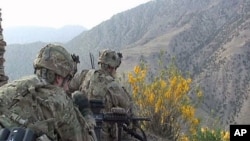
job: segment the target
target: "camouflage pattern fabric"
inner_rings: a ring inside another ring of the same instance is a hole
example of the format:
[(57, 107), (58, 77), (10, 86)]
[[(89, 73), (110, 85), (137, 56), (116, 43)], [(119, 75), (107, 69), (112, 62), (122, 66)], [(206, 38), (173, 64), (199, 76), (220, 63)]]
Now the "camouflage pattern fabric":
[(70, 75), (72, 78), (77, 70), (77, 62), (72, 58), (73, 56), (69, 54), (65, 48), (61, 46), (54, 44), (48, 44), (48, 45), (41, 49), (39, 53), (37, 55), (35, 61), (34, 59), (33, 65), (35, 69), (44, 68), (48, 69), (59, 75), (63, 77), (65, 77), (69, 75)]
[[(69, 86), (70, 90), (73, 91), (79, 90), (86, 94), (87, 94), (88, 99), (101, 99), (105, 100), (106, 105), (105, 106), (105, 112), (110, 112), (112, 107), (120, 107), (124, 108), (127, 112), (131, 110), (131, 106), (133, 105), (128, 93), (124, 90), (122, 86), (112, 77), (104, 71), (100, 70), (84, 70), (80, 73), (77, 73), (72, 80)], [(102, 138), (106, 141), (116, 140), (117, 138), (117, 125), (115, 124), (106, 124), (106, 122), (103, 126), (103, 130), (104, 132), (102, 133), (103, 137)]]
[(83, 91), (83, 93), (87, 94), (88, 98), (91, 99), (105, 99), (106, 101), (106, 110), (109, 111), (112, 107), (116, 107), (116, 106), (124, 108), (127, 110), (130, 110), (132, 102), (130, 97), (129, 96), (129, 95), (119, 83), (112, 77), (108, 74), (101, 70), (84, 70), (80, 73), (77, 73), (74, 77), (70, 83), (69, 88), (71, 92), (77, 91), (78, 90)]
[(106, 64), (112, 67), (117, 68), (119, 67), (121, 63), (122, 53), (118, 53), (113, 50), (109, 49), (105, 49), (100, 52), (99, 53), (98, 64), (103, 63), (101, 64)]
[(76, 91), (71, 94), (71, 95), (73, 102), (76, 108), (78, 108), (79, 111), (86, 121), (88, 125), (90, 130), (93, 131), (94, 131), (94, 128), (96, 125), (95, 119), (93, 118), (93, 114), (90, 108), (89, 102), (85, 94), (80, 91)]
[(23, 126), (28, 127), (32, 129), (38, 134), (45, 134), (54, 141), (60, 140), (65, 141), (90, 141), (91, 139), (88, 133), (86, 122), (77, 109), (73, 105), (72, 101), (66, 94), (62, 88), (52, 85), (48, 84), (44, 81), (35, 75), (31, 75), (19, 80), (14, 81), (10, 83), (3, 85), (0, 89), (0, 124), (7, 128), (18, 126)]

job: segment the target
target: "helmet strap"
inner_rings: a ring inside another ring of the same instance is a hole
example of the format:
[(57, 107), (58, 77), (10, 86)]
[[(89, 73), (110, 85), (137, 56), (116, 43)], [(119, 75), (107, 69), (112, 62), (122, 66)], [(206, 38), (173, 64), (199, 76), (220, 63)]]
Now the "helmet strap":
[(67, 81), (66, 78), (64, 78), (62, 83), (61, 83), (60, 87), (64, 87), (64, 85), (66, 82)]
[(64, 78), (62, 84), (61, 82), (61, 87), (63, 87), (65, 83), (71, 80), (73, 78), (69, 75)]
[(100, 66), (102, 70), (103, 70), (107, 73), (113, 77), (115, 77), (113, 75), (115, 74), (113, 74), (115, 70), (116, 72), (116, 68), (109, 66), (111, 65), (101, 63), (100, 65), (102, 66)]

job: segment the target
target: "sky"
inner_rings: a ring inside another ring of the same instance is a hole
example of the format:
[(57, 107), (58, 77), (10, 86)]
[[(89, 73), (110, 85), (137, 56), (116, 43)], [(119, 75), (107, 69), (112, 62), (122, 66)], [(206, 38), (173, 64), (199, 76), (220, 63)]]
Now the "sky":
[(88, 29), (90, 29), (104, 21), (110, 19), (114, 15), (121, 12), (128, 10), (151, 0), (0, 0), (0, 5), (2, 16), (2, 27), (4, 28), (16, 26), (42, 26), (58, 28), (62, 27), (65, 25), (80, 25)]

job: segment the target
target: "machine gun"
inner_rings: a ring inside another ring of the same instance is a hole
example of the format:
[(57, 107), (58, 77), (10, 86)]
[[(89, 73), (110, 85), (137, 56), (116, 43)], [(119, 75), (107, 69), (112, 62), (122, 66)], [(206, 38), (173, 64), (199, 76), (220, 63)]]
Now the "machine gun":
[[(111, 112), (103, 113), (101, 111), (102, 108), (104, 108), (104, 104), (102, 100), (90, 100), (90, 107), (92, 110), (94, 117), (96, 121), (96, 125), (95, 130), (98, 141), (101, 141), (101, 137), (100, 137), (102, 125), (103, 122), (113, 123), (117, 123), (118, 127), (118, 141), (121, 141), (121, 132), (124, 131), (126, 132), (137, 139), (141, 141), (147, 141), (147, 138), (145, 133), (141, 127), (137, 125), (133, 126), (135, 127), (131, 129), (127, 126), (129, 123), (136, 123), (140, 121), (150, 121), (150, 118), (144, 117), (133, 117), (126, 115), (128, 114), (120, 113), (115, 113)], [(136, 129), (140, 129), (138, 130), (142, 133), (140, 135), (136, 130)]]

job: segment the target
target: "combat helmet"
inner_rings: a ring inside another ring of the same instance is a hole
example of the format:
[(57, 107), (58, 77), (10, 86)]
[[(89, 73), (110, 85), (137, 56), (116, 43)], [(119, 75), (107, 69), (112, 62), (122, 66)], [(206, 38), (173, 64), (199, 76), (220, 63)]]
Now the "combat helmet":
[(114, 68), (118, 68), (120, 66), (122, 57), (122, 53), (119, 53), (118, 51), (118, 53), (110, 49), (106, 49), (104, 50), (100, 52), (99, 53), (98, 65), (99, 64), (101, 63), (106, 64)]
[(34, 59), (33, 65), (35, 70), (43, 68), (47, 69), (54, 72), (54, 73), (63, 77), (64, 77), (68, 76), (73, 77), (77, 70), (77, 63), (79, 63), (79, 59), (78, 56), (73, 55), (69, 54), (67, 50), (61, 46), (59, 45), (51, 44), (46, 45), (48, 46), (43, 47), (37, 55), (35, 61)]

